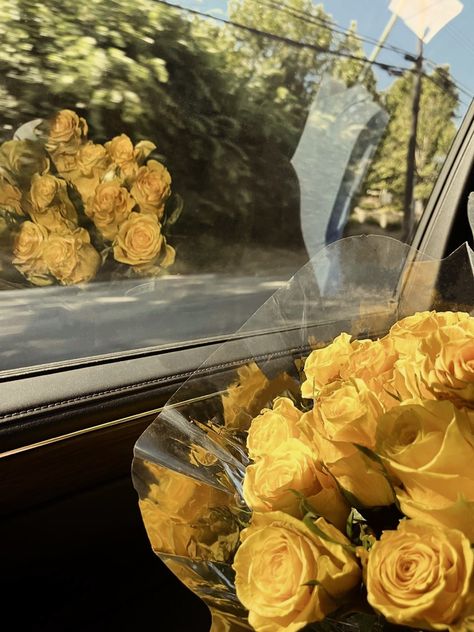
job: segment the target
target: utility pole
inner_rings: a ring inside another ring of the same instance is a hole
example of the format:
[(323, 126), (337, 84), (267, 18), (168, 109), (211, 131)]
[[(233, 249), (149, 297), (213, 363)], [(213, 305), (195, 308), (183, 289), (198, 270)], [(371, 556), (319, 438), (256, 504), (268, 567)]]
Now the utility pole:
[(418, 123), (422, 88), (423, 58), (423, 40), (419, 37), (418, 44), (417, 57), (415, 63), (413, 74), (414, 74), (414, 83), (413, 87), (411, 111), (410, 131), (406, 163), (406, 178), (404, 198), (404, 209), (402, 239), (407, 242), (411, 236), (414, 226), (414, 192), (416, 168), (416, 150)]

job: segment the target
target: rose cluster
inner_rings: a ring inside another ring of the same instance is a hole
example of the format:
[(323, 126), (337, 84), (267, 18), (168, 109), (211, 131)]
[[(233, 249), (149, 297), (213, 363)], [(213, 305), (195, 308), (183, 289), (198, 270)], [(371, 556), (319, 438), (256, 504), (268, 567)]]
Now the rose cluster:
[(0, 148), (0, 212), (15, 220), (12, 263), (33, 285), (46, 285), (56, 282), (67, 285), (90, 281), (107, 261), (117, 267), (139, 275), (158, 275), (174, 262), (175, 251), (166, 241), (163, 231), (165, 205), (171, 193), (171, 177), (165, 166), (155, 160), (145, 160), (156, 147), (150, 141), (141, 141), (134, 146), (129, 138), (123, 134), (102, 145), (89, 140), (87, 122), (71, 110), (62, 110), (50, 121), (41, 126), (43, 135), (36, 140), (14, 140), (5, 142)]
[(423, 312), (397, 322), (382, 340), (352, 340), (348, 334), (340, 334), (330, 345), (314, 350), (305, 361), (300, 401), (281, 396), (251, 421), (246, 442), (251, 463), (247, 465), (242, 494), (253, 515), (243, 532), (234, 562), (237, 596), (249, 612), (249, 622), (257, 632), (295, 631), (346, 606), (355, 610), (364, 603), (389, 622), (418, 629), (466, 632), (474, 628), (474, 319), (464, 312)]

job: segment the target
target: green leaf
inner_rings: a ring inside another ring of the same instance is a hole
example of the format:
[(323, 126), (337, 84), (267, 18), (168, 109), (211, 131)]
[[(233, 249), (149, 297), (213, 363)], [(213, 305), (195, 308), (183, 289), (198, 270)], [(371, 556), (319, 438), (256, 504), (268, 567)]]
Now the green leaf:
[(391, 392), (391, 391), (384, 387), (383, 389), (385, 393), (386, 393), (391, 397), (396, 400), (396, 401), (401, 402), (403, 401), (401, 396), (397, 393), (399, 392), (395, 393)]
[(303, 630), (318, 632), (388, 632), (394, 630), (401, 632), (407, 628), (390, 624), (381, 616), (375, 613), (359, 612), (344, 612), (332, 614), (322, 621), (317, 623), (312, 623)]
[(381, 472), (389, 485), (393, 495), (394, 503), (398, 510), (401, 511), (399, 503), (394, 486), (389, 473), (386, 468), (385, 464), (380, 456), (373, 451), (366, 447), (359, 444), (353, 443), (354, 446), (368, 458), (376, 463), (381, 466)]
[(351, 492), (345, 489), (327, 467), (323, 465), (323, 469), (334, 481), (338, 489), (343, 496), (347, 501), (349, 505), (359, 511), (363, 511), (364, 506), (356, 496)]
[(102, 265), (104, 265), (109, 255), (113, 250), (114, 249), (110, 246), (108, 246), (101, 250), (99, 254), (100, 254), (101, 257)]
[(340, 546), (345, 549), (353, 553), (355, 552), (355, 548), (352, 545), (343, 543), (333, 539), (328, 535), (314, 523), (314, 520), (318, 518), (319, 516), (309, 512), (303, 517), (303, 522), (307, 528), (311, 530), (317, 536), (324, 540)]
[(24, 221), (29, 218), (27, 216), (18, 214), (14, 208), (3, 204), (0, 208), (0, 217), (4, 218), (8, 224), (8, 225), (12, 227)]
[(349, 539), (353, 542), (356, 535), (355, 530), (360, 529), (366, 524), (366, 520), (362, 514), (354, 507), (352, 507), (346, 522), (346, 533)]
[(382, 460), (380, 456), (370, 449), (365, 446), (355, 443), (353, 443), (354, 447), (355, 447), (366, 456), (371, 460), (375, 461), (376, 462), (384, 467), (384, 465)]
[(180, 216), (182, 212), (184, 205), (183, 199), (180, 195), (176, 194), (174, 196), (175, 208), (168, 214), (164, 223), (164, 227), (170, 226), (176, 223)]
[(320, 582), (316, 580), (310, 580), (308, 581), (303, 583), (302, 585), (305, 586), (319, 586), (320, 584)]
[(293, 489), (288, 490), (295, 495), (299, 500), (299, 507), (302, 514), (305, 515), (308, 513), (310, 513), (318, 517), (322, 517), (312, 506), (307, 499), (302, 493), (297, 490)]

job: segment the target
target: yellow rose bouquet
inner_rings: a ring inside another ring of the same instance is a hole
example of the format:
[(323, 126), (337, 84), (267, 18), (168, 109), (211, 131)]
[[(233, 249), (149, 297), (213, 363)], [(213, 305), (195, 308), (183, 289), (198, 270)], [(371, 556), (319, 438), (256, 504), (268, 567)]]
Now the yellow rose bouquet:
[[(211, 607), (214, 630), (273, 632), (308, 630), (390, 630), (401, 628), (466, 632), (474, 630), (474, 319), (466, 309), (462, 260), (470, 255), (464, 248), (444, 262), (414, 261), (410, 248), (383, 237), (345, 239), (323, 253), (262, 307), (236, 338), (222, 347), (179, 392), (135, 446), (134, 478), (143, 518), (152, 546), (169, 567)], [(446, 297), (446, 278), (451, 291), (458, 281), (459, 301)], [(266, 334), (253, 334), (264, 322), (274, 325)], [(349, 250), (354, 255), (347, 267), (340, 263)], [(428, 305), (437, 309), (415, 311)], [(229, 361), (237, 356), (248, 361)]]
[(128, 136), (122, 134), (103, 144), (97, 144), (88, 138), (88, 123), (71, 110), (61, 110), (50, 121), (38, 121), (30, 128), (26, 138), (16, 138), (0, 145), (0, 211), (3, 269), (15, 268), (30, 285), (70, 285), (87, 282), (97, 277), (104, 280), (135, 276), (155, 276), (161, 274), (174, 263), (175, 251), (167, 242), (166, 233), (179, 214), (181, 206), (177, 196), (171, 197), (171, 176), (163, 163), (149, 158), (156, 147), (151, 141), (141, 141), (134, 145)]

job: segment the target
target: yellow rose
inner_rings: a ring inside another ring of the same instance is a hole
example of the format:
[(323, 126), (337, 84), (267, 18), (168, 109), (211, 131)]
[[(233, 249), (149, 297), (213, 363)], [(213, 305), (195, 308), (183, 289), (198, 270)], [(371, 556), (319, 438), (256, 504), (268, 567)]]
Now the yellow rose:
[(111, 163), (104, 146), (88, 141), (79, 148), (77, 155), (77, 168), (82, 176), (91, 176), (95, 175), (97, 171), (104, 173)]
[(18, 187), (11, 184), (4, 178), (0, 177), (0, 209), (20, 215), (24, 215), (21, 203), (22, 194)]
[(77, 153), (73, 154), (55, 154), (53, 158), (54, 165), (56, 169), (60, 176), (69, 182), (72, 182), (73, 179), (79, 177), (80, 171), (79, 173), (77, 162)]
[(249, 623), (258, 632), (296, 632), (312, 622), (320, 621), (339, 606), (345, 595), (360, 583), (360, 570), (355, 555), (350, 552), (348, 540), (334, 527), (321, 518), (316, 520), (314, 525), (328, 537), (323, 539), (302, 522), (281, 512), (272, 512), (265, 514), (254, 514), (251, 525), (241, 533), (242, 544), (237, 551), (233, 565), (236, 573), (235, 585), (238, 598), (249, 612)]
[(290, 393), (296, 396), (299, 390), (299, 384), (286, 373), (279, 374), (270, 381), (254, 361), (238, 368), (236, 378), (228, 387), (221, 399), (222, 403), (225, 428), (245, 431), (249, 429), (252, 419), (257, 415), (275, 398), (285, 392)]
[(156, 145), (153, 142), (144, 140), (138, 142), (135, 146), (134, 151), (137, 162), (140, 164), (156, 149)]
[(297, 439), (291, 438), (278, 446), (272, 453), (263, 456), (255, 463), (247, 467), (243, 485), (243, 495), (246, 502), (251, 509), (258, 512), (281, 510), (297, 516), (300, 512), (299, 507), (300, 499), (293, 493), (293, 489), (308, 498), (322, 489), (320, 480), (321, 474), (317, 465), (317, 455), (305, 444)]
[(49, 230), (55, 232), (67, 232), (75, 229), (77, 225), (77, 211), (68, 196), (66, 182), (49, 174), (42, 175), (36, 174), (32, 178), (29, 196), (26, 207), (33, 221), (44, 226)]
[(247, 445), (249, 457), (254, 460), (267, 454), (271, 454), (279, 445), (288, 439), (293, 438), (298, 438), (300, 434), (297, 423), (302, 414), (294, 405), (290, 399), (281, 396), (274, 401), (272, 410), (268, 409), (264, 409), (261, 414), (252, 420), (247, 439)]
[(66, 109), (58, 112), (51, 120), (49, 124), (49, 129), (48, 138), (45, 146), (48, 152), (53, 153), (73, 154), (76, 153), (80, 146), (87, 136), (88, 128), (86, 121), (71, 110)]
[(30, 193), (27, 208), (34, 221), (42, 222), (42, 216), (48, 214), (48, 211), (57, 211), (66, 222), (73, 224), (77, 224), (77, 212), (75, 207), (69, 198), (66, 182), (49, 174), (42, 175), (36, 174), (31, 179)]
[[(316, 408), (313, 409), (302, 414), (297, 424), (300, 435), (300, 439), (319, 454), (320, 444), (321, 440), (323, 440), (327, 443), (329, 443), (321, 433), (322, 422)], [(339, 456), (339, 451), (336, 452)]]
[(122, 133), (120, 136), (116, 136), (110, 141), (105, 144), (106, 151), (112, 160), (120, 167), (125, 167), (129, 164), (135, 163), (135, 154), (132, 142), (128, 136)]
[(30, 214), (32, 221), (47, 228), (49, 232), (57, 234), (69, 234), (77, 229), (77, 223), (74, 221), (69, 219), (66, 206), (54, 205), (44, 209), (33, 211), (30, 210)]
[(225, 423), (226, 427), (245, 430), (249, 427), (253, 416), (257, 415), (268, 400), (265, 396), (262, 399), (262, 393), (266, 393), (270, 383), (262, 371), (255, 362), (237, 368), (237, 377), (235, 381), (228, 386), (226, 393), (221, 397)]
[[(382, 467), (371, 459), (354, 448), (345, 455), (326, 464), (328, 470), (337, 481), (341, 488), (350, 494), (364, 507), (379, 507), (388, 506), (396, 502), (392, 486), (387, 479)], [(324, 461), (324, 453), (320, 456)]]
[(102, 145), (89, 141), (81, 146), (77, 153), (74, 168), (67, 173), (68, 179), (72, 181), (85, 203), (94, 195), (98, 186), (110, 167), (110, 159), (105, 149)]
[[(330, 475), (344, 491), (353, 495), (360, 505), (367, 507), (387, 506), (395, 501), (393, 489), (380, 465), (369, 457), (363, 454), (355, 447), (355, 443), (371, 447), (375, 431), (376, 417), (380, 409), (376, 405), (372, 395), (361, 390), (361, 401), (356, 399), (357, 393), (351, 389), (347, 391), (352, 397), (346, 402), (340, 401), (335, 408), (330, 408), (330, 403), (324, 406), (332, 420), (326, 425), (316, 401), (315, 410), (305, 413), (297, 423), (302, 434), (301, 439), (314, 450)], [(328, 392), (337, 402), (336, 389), (331, 394), (330, 385), (320, 392)], [(350, 441), (336, 440), (332, 437), (348, 437)], [(354, 426), (351, 425), (350, 417), (354, 417)], [(342, 414), (338, 421), (337, 412)]]
[(134, 147), (129, 137), (125, 134), (121, 134), (105, 144), (107, 152), (113, 162), (119, 168), (121, 176), (129, 180), (135, 178), (138, 172), (139, 166), (156, 147), (151, 141), (141, 141)]
[[(422, 376), (423, 372), (423, 357), (419, 352), (412, 356), (404, 355), (397, 360), (394, 365), (392, 377), (387, 380), (385, 388), (387, 392), (392, 394), (399, 402), (414, 399), (435, 399), (435, 395), (430, 391)], [(391, 408), (391, 405), (386, 408)]]
[(155, 502), (149, 498), (139, 499), (139, 507), (144, 524), (152, 549), (157, 553), (189, 557), (188, 551), (193, 548), (194, 538), (194, 534), (192, 526), (186, 522), (176, 522), (170, 519), (166, 513), (160, 510), (159, 506)]
[(99, 184), (93, 197), (89, 199), (85, 206), (85, 213), (90, 217), (105, 239), (112, 240), (116, 237), (120, 226), (129, 216), (135, 204), (135, 202), (125, 187), (120, 186), (120, 181), (116, 180)]
[(459, 410), (450, 401), (424, 401), (419, 404), (406, 404), (390, 409), (379, 421), (377, 432), (377, 453), (383, 458), (397, 485), (397, 497), (404, 514), (412, 518), (419, 518), (431, 524), (459, 529), (474, 543), (474, 475), (471, 468), (474, 458), (474, 413), (466, 410)]
[(60, 235), (55, 234), (50, 236), (44, 248), (44, 260), (51, 274), (64, 285), (71, 285), (89, 281), (94, 278), (100, 266), (100, 256), (91, 244), (89, 235), (85, 229), (79, 228), (72, 233)]
[(346, 380), (358, 378), (364, 381), (386, 407), (390, 407), (396, 403), (386, 390), (387, 383), (392, 377), (394, 364), (397, 358), (393, 348), (392, 341), (388, 338), (380, 340), (356, 340), (351, 343), (351, 350), (348, 356), (347, 361), (341, 368), (340, 373), (342, 379)]
[(237, 547), (239, 538), (239, 527), (228, 508), (232, 501), (231, 495), (180, 473), (158, 465), (145, 463), (144, 478), (151, 478), (143, 492), (140, 502), (140, 507), (145, 526), (153, 548), (156, 552), (189, 557), (193, 559), (210, 559), (214, 561), (227, 562)]
[(301, 516), (300, 499), (296, 492), (305, 497), (315, 510), (338, 526), (344, 525), (348, 514), (348, 508), (338, 491), (333, 480), (319, 468), (317, 454), (307, 445), (298, 439), (290, 438), (279, 446), (271, 453), (263, 456), (255, 463), (247, 467), (243, 485), (243, 496), (247, 504), (253, 511), (262, 512), (280, 510), (295, 516)]
[(119, 168), (121, 176), (128, 179), (136, 177), (139, 167), (137, 160), (137, 154), (130, 138), (126, 134), (121, 134), (105, 144), (106, 150), (110, 158)]
[(120, 226), (114, 242), (113, 250), (115, 259), (120, 262), (135, 266), (146, 265), (154, 262), (158, 257), (162, 248), (163, 240), (160, 224), (154, 215), (131, 212), (129, 216)]
[(428, 335), (438, 330), (442, 326), (455, 324), (469, 318), (469, 314), (462, 312), (445, 312), (427, 311), (416, 313), (399, 321), (393, 325), (387, 337), (391, 338), (396, 352), (401, 355), (414, 356), (420, 342)]
[(43, 259), (43, 253), (45, 244), (48, 237), (48, 232), (44, 227), (29, 221), (26, 221), (21, 224), (20, 230), (16, 237), (14, 242), (12, 263), (27, 277), (31, 272), (34, 276), (48, 274), (48, 269)]
[(35, 174), (32, 178), (30, 190), (30, 195), (31, 201), (34, 207), (39, 210), (44, 209), (51, 205), (53, 201), (64, 185), (64, 182), (49, 174), (43, 175)]
[(134, 267), (134, 272), (139, 276), (147, 277), (160, 276), (163, 274), (164, 270), (173, 264), (175, 260), (176, 252), (173, 247), (166, 243), (166, 239), (163, 237), (162, 245), (158, 257), (151, 263)]
[(342, 332), (331, 344), (323, 348), (312, 351), (305, 362), (304, 369), (306, 379), (302, 385), (301, 390), (303, 397), (311, 399), (315, 398), (319, 390), (328, 383), (340, 378), (340, 372), (341, 368), (346, 362), (351, 351), (350, 341), (351, 335)]
[(114, 173), (108, 154), (103, 146), (89, 141), (82, 144), (79, 148), (76, 153), (71, 154), (67, 153), (57, 153), (53, 155), (54, 164), (60, 176), (73, 186), (79, 193), (85, 204), (94, 194), (100, 182), (107, 178), (108, 174), (113, 177)]
[(379, 541), (375, 543), (370, 551), (367, 567), (367, 592), (370, 605), (392, 623), (418, 628), (437, 630), (452, 629), (453, 625), (461, 621), (472, 589), (474, 555), (469, 542), (460, 531), (432, 526), (417, 520), (402, 520), (396, 531), (385, 531)]
[(366, 371), (370, 379), (374, 374), (379, 375), (384, 374), (393, 367), (393, 363), (397, 358), (392, 341), (386, 337), (378, 340), (354, 340), (351, 344), (351, 352), (348, 359), (348, 363), (344, 367), (342, 371), (342, 377), (346, 379), (353, 377), (352, 372), (359, 373), (362, 380)]
[(436, 398), (443, 399), (447, 398), (461, 406), (474, 406), (474, 318), (469, 318), (456, 325), (449, 325), (440, 328), (421, 342), (420, 347), (420, 353), (423, 357), (421, 368), (421, 380), (429, 391), (433, 393)]
[(316, 431), (325, 438), (332, 441), (355, 443), (371, 448), (375, 447), (375, 436), (377, 421), (385, 410), (378, 399), (362, 380), (355, 378), (346, 382), (340, 381), (333, 382), (322, 389), (315, 403), (315, 421)]
[(0, 176), (6, 179), (12, 184), (18, 184), (22, 186), (28, 186), (29, 181), (34, 173), (43, 173), (47, 171), (49, 167), (49, 161), (40, 143), (28, 140), (12, 140), (3, 143), (0, 147)]
[(133, 185), (131, 189), (131, 194), (139, 205), (140, 209), (143, 213), (150, 213), (155, 215), (160, 219), (163, 214), (165, 203), (171, 192), (171, 177), (165, 166), (155, 160), (149, 160), (146, 166), (140, 167)]

